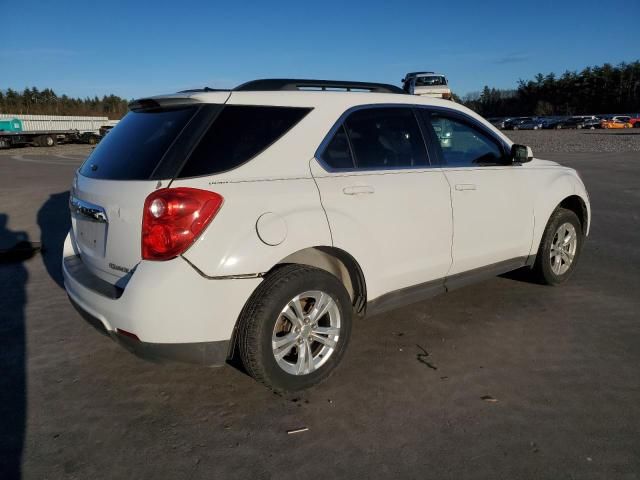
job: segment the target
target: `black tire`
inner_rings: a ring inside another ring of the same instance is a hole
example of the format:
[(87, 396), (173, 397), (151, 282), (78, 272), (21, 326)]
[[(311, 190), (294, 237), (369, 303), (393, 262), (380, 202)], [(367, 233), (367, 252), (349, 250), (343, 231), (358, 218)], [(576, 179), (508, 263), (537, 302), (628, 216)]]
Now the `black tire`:
[[(295, 391), (311, 387), (327, 378), (339, 363), (346, 349), (350, 337), (353, 311), (349, 294), (338, 278), (328, 272), (308, 266), (289, 264), (281, 267), (270, 274), (254, 292), (243, 309), (238, 322), (237, 343), (241, 360), (247, 372), (256, 380), (277, 392)], [(277, 364), (272, 348), (272, 337), (275, 325), (280, 319), (283, 308), (297, 295), (310, 290), (320, 290), (329, 294), (336, 303), (340, 314), (340, 333), (335, 349), (327, 361), (313, 372), (302, 375), (295, 375), (287, 372)]]
[[(584, 241), (584, 236), (581, 223), (577, 216), (573, 211), (562, 208), (557, 208), (551, 216), (543, 234), (532, 272), (534, 279), (543, 284), (555, 286), (559, 285), (567, 281), (573, 273), (579, 258)], [(577, 243), (575, 253), (567, 271), (560, 275), (556, 274), (552, 269), (551, 252), (552, 246), (556, 232), (565, 223), (570, 223), (574, 228), (576, 233)]]
[(43, 135), (39, 137), (38, 136), (37, 142), (38, 146), (43, 147), (52, 147), (56, 145), (56, 140), (53, 136), (49, 135)]

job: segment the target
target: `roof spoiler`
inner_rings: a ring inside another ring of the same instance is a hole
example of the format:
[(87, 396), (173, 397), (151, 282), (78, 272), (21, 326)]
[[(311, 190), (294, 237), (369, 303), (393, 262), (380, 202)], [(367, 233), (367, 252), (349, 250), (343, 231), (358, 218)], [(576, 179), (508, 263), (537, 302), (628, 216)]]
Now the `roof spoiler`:
[(162, 109), (188, 105), (199, 104), (197, 100), (187, 97), (171, 96), (166, 97), (157, 97), (137, 99), (132, 101), (128, 104), (129, 109), (133, 111), (145, 111)]

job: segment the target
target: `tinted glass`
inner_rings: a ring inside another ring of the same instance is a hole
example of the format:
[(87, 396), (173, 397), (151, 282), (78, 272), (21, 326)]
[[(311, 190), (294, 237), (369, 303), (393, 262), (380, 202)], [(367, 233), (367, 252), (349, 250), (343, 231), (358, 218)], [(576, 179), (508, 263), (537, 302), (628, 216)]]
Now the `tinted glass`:
[(183, 177), (189, 177), (213, 174), (223, 172), (234, 168), (248, 161), (276, 141), (301, 120), (311, 110), (306, 108), (277, 107), (269, 106), (244, 106), (232, 105), (225, 107), (213, 123), (191, 155), (178, 176)]
[(123, 180), (143, 180), (148, 179), (170, 146), (196, 111), (196, 107), (188, 107), (130, 112), (105, 136), (81, 167), (80, 172), (83, 176), (100, 179)]
[(456, 119), (433, 113), (429, 117), (442, 152), (442, 159), (447, 166), (459, 167), (464, 166), (492, 165), (505, 163), (505, 159), (502, 151), (497, 142), (484, 133), (468, 124)]
[(391, 107), (389, 108), (369, 108), (353, 112), (347, 119), (345, 125), (354, 153), (357, 168), (396, 168), (428, 165), (427, 154), (420, 130), (411, 108)]
[(322, 154), (322, 158), (330, 167), (338, 169), (343, 168), (354, 168), (354, 163), (351, 154), (344, 126), (341, 126), (334, 135)]

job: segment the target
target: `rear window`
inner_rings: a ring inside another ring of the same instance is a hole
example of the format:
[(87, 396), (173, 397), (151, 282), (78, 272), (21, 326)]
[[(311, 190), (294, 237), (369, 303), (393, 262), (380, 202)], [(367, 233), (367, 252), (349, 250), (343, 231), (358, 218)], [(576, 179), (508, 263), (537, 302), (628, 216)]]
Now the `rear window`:
[(195, 106), (129, 112), (102, 140), (81, 167), (80, 172), (83, 176), (99, 179), (124, 180), (142, 180), (149, 179), (152, 173), (164, 155), (197, 110)]
[(417, 86), (441, 86), (446, 85), (446, 79), (441, 76), (431, 76), (427, 77), (417, 77), (415, 84)]
[(225, 106), (188, 159), (179, 174), (179, 178), (207, 175), (224, 172), (244, 164), (263, 151), (280, 138), (303, 118), (311, 110), (307, 108), (278, 107), (270, 106), (250, 106), (230, 105)]
[(305, 108), (263, 106), (215, 105), (208, 104), (197, 106), (188, 106), (129, 112), (99, 144), (80, 169), (81, 174), (90, 178), (120, 180), (137, 180), (192, 177), (215, 174), (230, 170), (247, 162), (273, 144), (302, 119), (311, 109)]

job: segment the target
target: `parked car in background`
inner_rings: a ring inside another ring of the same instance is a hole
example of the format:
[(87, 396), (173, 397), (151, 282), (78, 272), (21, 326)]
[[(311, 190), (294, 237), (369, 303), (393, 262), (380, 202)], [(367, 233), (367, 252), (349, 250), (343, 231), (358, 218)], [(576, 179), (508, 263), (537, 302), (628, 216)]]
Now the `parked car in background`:
[(448, 85), (447, 79), (444, 75), (433, 72), (410, 72), (402, 79), (403, 89), (406, 93), (422, 96), (452, 100), (452, 93)]
[(598, 125), (600, 121), (591, 116), (573, 116), (571, 117), (559, 118), (545, 119), (543, 126), (546, 129), (577, 129), (588, 128), (587, 125), (591, 126), (595, 121)]
[(493, 117), (487, 119), (492, 125), (499, 129), (504, 129), (505, 123), (511, 120), (514, 117)]
[(565, 118), (545, 118), (542, 122), (542, 128), (545, 129), (560, 129), (562, 128), (562, 124), (565, 120)]
[(601, 128), (608, 129), (619, 129), (630, 128), (633, 126), (630, 122), (631, 117), (627, 116), (615, 116), (610, 119), (606, 120), (601, 120), (600, 124)]
[(313, 80), (254, 80), (229, 91), (190, 91), (133, 101), (130, 112), (100, 143), (75, 174), (70, 193), (71, 226), (61, 258), (65, 289), (74, 305), (89, 323), (134, 353), (147, 358), (168, 358), (215, 365), (237, 357), (251, 376), (276, 391), (300, 390), (321, 382), (339, 364), (348, 345), (353, 320), (383, 312), (483, 279), (527, 266), (536, 280), (553, 286), (567, 282), (576, 266), (592, 220), (588, 195), (577, 171), (554, 162), (534, 158), (530, 148), (513, 142), (476, 113), (455, 103), (407, 94), (391, 85)]
[(543, 123), (543, 119), (539, 118), (533, 119), (521, 122), (514, 126), (513, 130), (537, 130), (542, 129)]
[(581, 116), (575, 116), (568, 118), (562, 122), (561, 123), (561, 128), (566, 129), (579, 129), (583, 128), (583, 125), (585, 121), (585, 118)]
[(520, 124), (531, 121), (535, 118), (531, 117), (515, 117), (504, 122), (503, 127), (502, 129), (507, 130), (518, 130)]
[(629, 119), (629, 123), (631, 123), (632, 127), (635, 128), (640, 128), (640, 115), (637, 115)]
[(602, 120), (596, 117), (592, 117), (592, 118), (587, 119), (583, 122), (582, 127), (584, 129), (592, 129), (590, 130), (601, 128), (600, 123), (601, 121)]
[(485, 119), (497, 128), (502, 129), (504, 122), (504, 121), (508, 119), (507, 117), (489, 117)]

